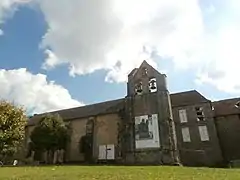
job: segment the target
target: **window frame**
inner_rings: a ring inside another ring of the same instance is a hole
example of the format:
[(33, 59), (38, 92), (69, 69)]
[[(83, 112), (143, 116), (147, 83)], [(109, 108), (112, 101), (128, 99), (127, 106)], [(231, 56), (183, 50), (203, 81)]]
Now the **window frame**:
[(207, 125), (199, 125), (198, 128), (200, 139), (202, 142), (210, 141), (210, 138), (208, 129)]
[[(195, 109), (194, 107), (197, 119), (198, 122), (201, 122), (206, 120), (204, 112), (204, 108), (200, 106), (195, 106)], [(199, 112), (201, 112), (201, 115), (198, 115)], [(196, 109), (199, 108), (199, 110)], [(202, 119), (203, 120), (200, 119), (201, 117)]]
[[(191, 142), (191, 138), (190, 131), (189, 127), (182, 127), (181, 130), (182, 136), (182, 140), (184, 143), (188, 143)], [(186, 133), (188, 134), (183, 134)]]
[(187, 110), (185, 109), (180, 109), (178, 110), (178, 114), (180, 122), (181, 123), (187, 123), (188, 121)]

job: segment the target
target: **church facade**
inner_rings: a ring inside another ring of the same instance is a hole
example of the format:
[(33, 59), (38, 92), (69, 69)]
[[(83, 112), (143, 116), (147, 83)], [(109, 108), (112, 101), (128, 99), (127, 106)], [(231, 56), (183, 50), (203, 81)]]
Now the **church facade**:
[[(157, 164), (174, 165), (180, 163), (187, 166), (215, 166), (224, 161), (223, 144), (219, 138), (220, 136), (215, 121), (217, 115), (213, 109), (213, 103), (195, 90), (173, 94), (169, 94), (166, 81), (166, 75), (160, 73), (144, 61), (139, 68), (134, 69), (128, 76), (127, 91), (127, 96), (121, 99), (74, 108), (57, 111), (51, 113), (58, 113), (65, 121), (70, 123), (71, 129), (71, 140), (65, 152), (65, 162), (83, 162), (96, 163), (105, 162), (125, 164)], [(26, 129), (26, 143), (33, 129), (36, 124), (44, 114), (39, 114), (30, 118)]]

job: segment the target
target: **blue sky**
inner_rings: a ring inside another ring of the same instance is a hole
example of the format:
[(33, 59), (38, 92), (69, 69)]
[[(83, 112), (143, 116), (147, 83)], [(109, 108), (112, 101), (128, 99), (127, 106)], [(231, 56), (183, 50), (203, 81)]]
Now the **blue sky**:
[[(13, 17), (1, 26), (4, 32), (4, 36), (1, 36), (0, 47), (0, 57), (3, 61), (0, 62), (1, 68), (6, 69), (10, 69), (27, 68), (31, 73), (35, 74), (39, 73), (46, 74), (48, 78), (48, 82), (52, 80), (68, 89), (73, 97), (81, 100), (87, 103), (92, 103), (96, 101), (102, 101), (106, 99), (110, 99), (118, 97), (122, 97), (125, 93), (125, 88), (123, 84), (110, 84), (104, 82), (105, 72), (100, 70), (91, 74), (75, 77), (70, 77), (68, 73), (68, 67), (64, 65), (55, 69), (51, 71), (47, 71), (41, 68), (45, 55), (43, 50), (39, 48), (39, 44), (42, 38), (47, 30), (47, 25), (41, 12), (28, 7), (20, 7)], [(96, 91), (96, 87), (102, 88), (100, 94)], [(109, 89), (113, 90), (115, 93), (109, 93)]]
[[(0, 37), (0, 72), (1, 98), (8, 99), (23, 105), (33, 112), (42, 112), (88, 104), (124, 97), (126, 93), (126, 80), (127, 74), (132, 68), (136, 67), (145, 59), (160, 71), (166, 73), (168, 77), (168, 85), (170, 92), (178, 92), (187, 90), (196, 89), (208, 98), (215, 100), (239, 96), (240, 84), (237, 77), (236, 66), (240, 64), (238, 60), (240, 56), (236, 48), (240, 39), (238, 32), (240, 24), (237, 20), (240, 16), (238, 12), (240, 5), (236, 0), (225, 1), (209, 0), (194, 1), (184, 0), (185, 4), (177, 4), (177, 0), (165, 1), (150, 0), (151, 2), (144, 0), (138, 1), (138, 7), (134, 5), (135, 0), (131, 2), (115, 0), (113, 1), (103, 0), (101, 4), (93, 0), (86, 1), (68, 0), (53, 1), (41, 0), (24, 1), (16, 0), (7, 0), (0, 5), (0, 28), (3, 33)], [(147, 47), (146, 51), (142, 52), (143, 46)], [(141, 13), (143, 7), (145, 12)]]

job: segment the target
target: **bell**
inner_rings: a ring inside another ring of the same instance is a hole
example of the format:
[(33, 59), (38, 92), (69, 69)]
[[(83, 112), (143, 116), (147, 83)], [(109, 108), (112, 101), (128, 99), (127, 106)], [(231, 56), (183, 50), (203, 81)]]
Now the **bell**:
[(154, 85), (153, 83), (150, 87), (150, 89), (154, 90), (155, 89), (156, 89), (155, 83)]
[(155, 80), (151, 80), (149, 84), (150, 84), (150, 89), (154, 90), (155, 88), (156, 90), (156, 81)]
[(142, 91), (141, 87), (138, 87), (137, 90), (138, 93), (141, 93)]
[(136, 85), (136, 91), (137, 93), (141, 93), (142, 91), (142, 83), (140, 83)]

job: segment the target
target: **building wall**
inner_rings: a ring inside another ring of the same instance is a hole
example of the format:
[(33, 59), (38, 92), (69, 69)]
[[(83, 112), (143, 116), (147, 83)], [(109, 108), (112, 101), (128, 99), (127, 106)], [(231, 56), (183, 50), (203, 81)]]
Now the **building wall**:
[(84, 119), (80, 119), (72, 120), (71, 123), (71, 140), (66, 153), (66, 161), (84, 161), (84, 154), (80, 153), (79, 144), (81, 137), (85, 135), (86, 133), (86, 125), (88, 118), (82, 118)]
[[(203, 103), (199, 104), (179, 107), (173, 107), (173, 115), (176, 127), (177, 137), (177, 142), (180, 155), (180, 159), (183, 165), (194, 166), (213, 166), (222, 162), (222, 157), (217, 134), (216, 128), (214, 122), (213, 115), (210, 103)], [(206, 125), (209, 137), (209, 141), (201, 141), (200, 135), (198, 127), (202, 125)], [(197, 121), (197, 117), (195, 107), (202, 107), (204, 113), (205, 121)], [(183, 142), (182, 128), (188, 127), (190, 135), (190, 142)], [(187, 122), (183, 123), (180, 122), (179, 110), (185, 109), (187, 114)]]
[[(84, 154), (80, 152), (79, 144), (81, 137), (85, 136), (86, 134), (86, 125), (88, 121), (88, 120), (93, 118), (94, 122), (93, 143), (93, 160), (96, 161), (98, 160), (99, 146), (99, 145), (103, 145), (114, 144), (116, 149), (115, 150), (117, 156), (119, 151), (120, 151), (118, 147), (118, 127), (121, 119), (120, 118), (117, 114), (108, 114), (104, 115), (100, 115), (95, 117), (92, 117), (76, 119), (70, 121), (71, 133), (71, 139), (67, 148), (67, 150), (65, 154), (66, 156), (66, 161), (69, 162), (83, 162), (84, 160)], [(32, 131), (34, 130), (34, 126), (27, 126), (26, 128), (25, 149), (27, 153), (27, 142), (30, 136)]]
[[(167, 93), (163, 92), (158, 92), (156, 93), (148, 94), (140, 96), (136, 96), (134, 99), (133, 104), (134, 110), (134, 118), (138, 116), (147, 115), (157, 114), (158, 116), (158, 127), (155, 127), (158, 129), (160, 145), (159, 147), (150, 148), (138, 149), (135, 148), (134, 152), (135, 160), (136, 163), (155, 163), (157, 164), (164, 163), (168, 164), (173, 163), (173, 158), (171, 154), (172, 149), (172, 145), (169, 139), (170, 138), (169, 123), (169, 119), (171, 119), (170, 114), (167, 108), (168, 106)], [(132, 139), (133, 141), (133, 145), (135, 145), (135, 139), (134, 135)], [(167, 151), (163, 151), (164, 148)]]
[[(79, 148), (79, 141), (82, 136), (85, 135), (87, 118), (82, 118), (84, 119), (80, 119), (72, 120), (70, 123), (71, 131), (71, 135), (70, 142), (67, 148), (66, 155), (66, 161), (83, 161), (84, 159), (84, 157), (82, 153), (80, 153)], [(36, 126), (32, 125), (26, 127), (26, 136), (25, 140), (26, 146), (27, 148), (27, 143), (29, 139), (31, 134), (35, 127)]]
[[(118, 115), (116, 114), (109, 114), (105, 115), (102, 115), (94, 117), (94, 123), (93, 144), (93, 161), (97, 162), (98, 158), (99, 150), (99, 145), (103, 145), (114, 144), (116, 147), (118, 144), (118, 123), (120, 119)], [(86, 135), (86, 124), (89, 119), (90, 118), (86, 118), (82, 119), (78, 119), (71, 121), (72, 132), (70, 145), (68, 149), (67, 156), (67, 161), (84, 161), (84, 154), (80, 153), (79, 146), (79, 142), (82, 136)]]
[(119, 153), (120, 149), (118, 149), (118, 124), (119, 124), (121, 120), (118, 114), (109, 114), (107, 115), (97, 116), (94, 128), (94, 146), (93, 155), (95, 160), (99, 159), (98, 158), (99, 152), (99, 146), (102, 145), (106, 145), (113, 144), (115, 147), (115, 156), (117, 159), (118, 155), (118, 151)]
[(224, 116), (216, 117), (215, 120), (216, 126), (218, 131), (220, 143), (223, 152), (223, 156), (225, 160), (229, 162), (229, 161), (233, 160), (240, 159), (240, 120), (239, 115), (227, 115), (229, 116)]

